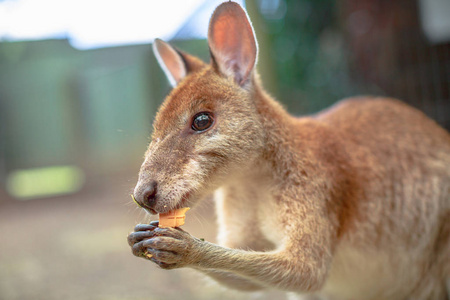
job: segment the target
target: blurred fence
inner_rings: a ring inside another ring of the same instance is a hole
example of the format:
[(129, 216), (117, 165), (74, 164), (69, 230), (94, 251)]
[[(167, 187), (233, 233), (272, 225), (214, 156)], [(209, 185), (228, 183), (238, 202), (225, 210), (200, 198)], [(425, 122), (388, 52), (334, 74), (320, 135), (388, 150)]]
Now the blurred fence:
[(146, 113), (151, 111), (152, 95), (148, 86), (152, 83), (151, 77), (146, 72), (151, 61), (148, 47), (126, 47), (122, 49), (113, 48), (83, 52), (72, 49), (65, 40), (7, 43), (0, 44), (1, 61), (0, 86), (2, 93), (2, 107), (7, 112), (2, 119), (2, 126), (7, 130), (3, 134), (7, 171), (18, 168), (42, 167), (47, 165), (72, 163), (88, 167), (94, 162), (97, 168), (110, 164), (120, 164), (120, 153), (127, 151), (137, 153), (133, 145), (141, 146), (145, 141), (137, 141), (136, 137), (144, 131), (148, 131), (150, 118)]
[[(0, 177), (4, 183), (8, 173), (17, 169), (36, 168), (55, 165), (75, 165), (80, 167), (88, 174), (107, 176), (118, 172), (137, 171), (137, 167), (141, 161), (151, 130), (151, 124), (157, 107), (169, 90), (169, 86), (158, 66), (149, 45), (109, 48), (85, 51), (72, 49), (66, 40), (48, 40), (43, 41), (0, 43), (0, 146)], [(198, 53), (197, 48), (206, 48), (199, 53), (207, 53), (206, 41), (185, 41), (179, 43), (181, 47)]]

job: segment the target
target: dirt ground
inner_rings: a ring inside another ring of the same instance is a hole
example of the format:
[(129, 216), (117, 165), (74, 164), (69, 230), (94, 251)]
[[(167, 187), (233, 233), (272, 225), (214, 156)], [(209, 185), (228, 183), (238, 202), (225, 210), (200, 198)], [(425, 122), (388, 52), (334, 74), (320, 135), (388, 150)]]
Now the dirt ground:
[[(261, 293), (240, 293), (223, 288), (192, 269), (181, 269), (168, 271), (160, 269), (151, 262), (133, 256), (126, 240), (127, 235), (136, 224), (150, 221), (149, 217), (135, 206), (129, 195), (135, 182), (131, 175), (92, 184), (81, 193), (69, 196), (23, 201), (0, 199), (0, 300), (54, 300), (91, 299), (95, 300), (180, 299), (186, 300), (193, 299), (287, 299), (283, 293), (272, 291)], [(209, 241), (215, 241), (216, 226), (213, 203), (208, 201), (190, 211), (187, 216), (188, 222), (183, 228), (197, 237), (202, 237)]]

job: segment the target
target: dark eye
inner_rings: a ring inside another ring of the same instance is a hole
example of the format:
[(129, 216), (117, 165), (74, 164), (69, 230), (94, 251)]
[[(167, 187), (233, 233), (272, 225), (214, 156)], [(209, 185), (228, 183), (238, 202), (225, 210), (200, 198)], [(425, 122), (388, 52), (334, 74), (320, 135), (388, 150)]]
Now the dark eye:
[(196, 131), (199, 132), (203, 131), (209, 128), (213, 123), (213, 119), (210, 113), (205, 112), (201, 112), (194, 116), (191, 128)]

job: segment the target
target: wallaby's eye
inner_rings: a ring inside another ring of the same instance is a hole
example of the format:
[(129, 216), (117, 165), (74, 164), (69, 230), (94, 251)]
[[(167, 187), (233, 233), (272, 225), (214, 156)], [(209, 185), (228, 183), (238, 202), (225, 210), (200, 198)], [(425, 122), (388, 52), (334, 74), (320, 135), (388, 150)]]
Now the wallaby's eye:
[(207, 112), (201, 112), (194, 116), (193, 121), (191, 127), (194, 131), (200, 132), (205, 130), (209, 128), (213, 123), (213, 118), (211, 114)]

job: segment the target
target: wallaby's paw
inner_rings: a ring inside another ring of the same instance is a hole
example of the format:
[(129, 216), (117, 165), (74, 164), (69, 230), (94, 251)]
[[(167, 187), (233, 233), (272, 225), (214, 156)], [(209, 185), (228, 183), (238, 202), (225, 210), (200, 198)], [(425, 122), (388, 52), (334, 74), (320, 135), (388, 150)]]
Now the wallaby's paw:
[(158, 222), (154, 221), (149, 224), (140, 224), (136, 225), (134, 231), (128, 235), (128, 243), (132, 248), (132, 253), (136, 256), (145, 258), (150, 260), (150, 258), (147, 252), (147, 248), (143, 246), (143, 241), (152, 237), (155, 236), (154, 230), (158, 227)]
[(139, 243), (143, 244), (138, 247), (144, 248), (150, 260), (154, 262), (164, 269), (171, 269), (178, 268), (193, 264), (195, 260), (196, 247), (201, 240), (195, 238), (188, 233), (179, 228), (157, 228), (152, 231), (154, 236)]

